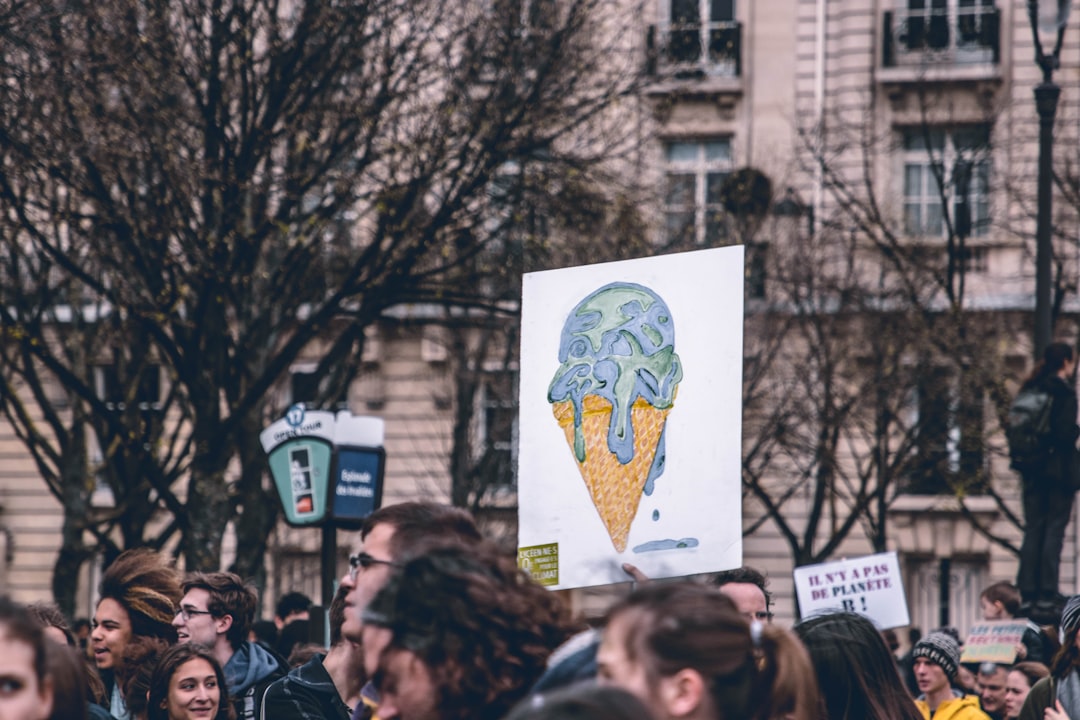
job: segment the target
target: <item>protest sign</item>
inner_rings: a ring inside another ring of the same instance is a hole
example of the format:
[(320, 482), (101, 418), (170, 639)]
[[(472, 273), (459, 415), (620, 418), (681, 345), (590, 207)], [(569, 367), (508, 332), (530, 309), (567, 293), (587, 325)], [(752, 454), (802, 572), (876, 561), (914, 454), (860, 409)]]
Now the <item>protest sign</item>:
[(961, 662), (990, 662), (1002, 664), (1012, 664), (1016, 659), (1017, 649), (1022, 643), (1023, 636), (1028, 624), (1023, 620), (1009, 619), (1009, 620), (981, 622), (972, 626), (964, 646)]
[(528, 274), (523, 283), (519, 434), (519, 564), (551, 588), (570, 588), (628, 581), (621, 564), (630, 561), (650, 577), (667, 577), (725, 569), (741, 565), (741, 426), (742, 404), (743, 248), (731, 247)]
[(896, 552), (889, 552), (880, 554), (797, 568), (793, 573), (800, 610), (803, 618), (824, 610), (845, 610), (865, 616), (872, 620), (882, 629), (906, 626), (910, 621)]

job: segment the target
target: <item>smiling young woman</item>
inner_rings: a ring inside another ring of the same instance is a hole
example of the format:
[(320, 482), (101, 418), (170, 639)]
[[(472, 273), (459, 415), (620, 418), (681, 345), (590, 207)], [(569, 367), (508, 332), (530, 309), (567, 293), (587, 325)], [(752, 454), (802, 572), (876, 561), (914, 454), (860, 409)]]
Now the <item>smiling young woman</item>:
[(152, 673), (148, 698), (148, 720), (233, 720), (234, 716), (232, 705), (228, 700), (224, 676), (221, 667), (209, 649), (194, 643), (185, 643), (173, 647), (164, 654)]

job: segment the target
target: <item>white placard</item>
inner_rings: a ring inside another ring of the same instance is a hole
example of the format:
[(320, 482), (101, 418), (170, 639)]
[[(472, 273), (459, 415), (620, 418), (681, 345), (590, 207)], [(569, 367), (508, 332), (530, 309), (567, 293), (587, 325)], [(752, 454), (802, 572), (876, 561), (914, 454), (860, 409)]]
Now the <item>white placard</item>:
[(910, 622), (906, 599), (896, 553), (887, 552), (874, 555), (796, 568), (794, 572), (794, 580), (801, 614), (804, 618), (824, 610), (844, 610), (860, 614), (872, 620), (882, 629), (907, 626)]
[[(727, 569), (741, 564), (741, 427), (742, 405), (743, 248), (731, 247), (528, 274), (523, 283), (519, 439), (519, 559), (542, 583), (557, 589), (628, 581), (621, 564), (631, 562), (652, 578), (669, 577)], [(603, 406), (605, 393), (615, 401)]]

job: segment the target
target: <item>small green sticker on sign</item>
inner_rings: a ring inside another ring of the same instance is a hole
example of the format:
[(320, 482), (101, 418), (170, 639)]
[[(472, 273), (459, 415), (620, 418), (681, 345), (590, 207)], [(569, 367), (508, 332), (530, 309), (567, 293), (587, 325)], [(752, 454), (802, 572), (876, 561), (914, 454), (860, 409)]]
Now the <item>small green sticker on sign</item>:
[(535, 581), (544, 586), (553, 586), (559, 584), (558, 542), (557, 543), (518, 548), (518, 562), (519, 567), (529, 573)]

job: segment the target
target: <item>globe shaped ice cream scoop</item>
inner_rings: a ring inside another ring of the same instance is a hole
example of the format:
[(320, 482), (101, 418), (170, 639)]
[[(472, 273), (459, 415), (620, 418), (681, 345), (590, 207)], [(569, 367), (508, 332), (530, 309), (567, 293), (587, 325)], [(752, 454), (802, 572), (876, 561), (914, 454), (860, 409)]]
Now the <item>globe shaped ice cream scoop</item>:
[(596, 290), (576, 305), (563, 326), (559, 352), (560, 365), (549, 387), (548, 397), (595, 505), (617, 551), (623, 552), (642, 494), (651, 493), (655, 479), (664, 471), (664, 438), (667, 415), (671, 411), (683, 369), (674, 348), (674, 323), (666, 303), (651, 289), (633, 283), (613, 283)]

